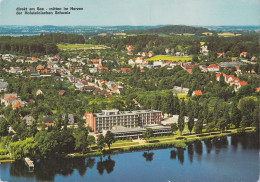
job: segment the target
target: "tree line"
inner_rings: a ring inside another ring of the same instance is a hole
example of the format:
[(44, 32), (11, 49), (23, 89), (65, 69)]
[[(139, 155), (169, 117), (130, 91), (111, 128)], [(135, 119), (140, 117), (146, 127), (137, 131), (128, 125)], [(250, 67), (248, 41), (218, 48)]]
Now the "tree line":
[(0, 51), (2, 54), (4, 53), (21, 55), (36, 56), (42, 56), (46, 54), (56, 54), (58, 53), (58, 49), (56, 45), (58, 43), (85, 43), (85, 39), (82, 35), (70, 34), (64, 34), (59, 33), (55, 34), (42, 34), (38, 36), (26, 36), (18, 37), (4, 36), (0, 37)]

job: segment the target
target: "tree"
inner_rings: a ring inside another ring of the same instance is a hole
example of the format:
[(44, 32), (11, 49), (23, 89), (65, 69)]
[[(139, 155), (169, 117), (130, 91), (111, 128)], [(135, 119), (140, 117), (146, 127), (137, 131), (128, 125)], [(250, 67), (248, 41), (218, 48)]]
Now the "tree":
[(224, 131), (227, 126), (227, 123), (225, 119), (226, 118), (220, 118), (217, 124), (217, 126), (221, 131), (222, 133), (223, 131), (223, 129)]
[(87, 138), (89, 133), (87, 132), (89, 131), (83, 128), (83, 129), (78, 128), (75, 133), (74, 138), (75, 136), (75, 149), (77, 150), (81, 150), (83, 154), (87, 149), (88, 143), (88, 142)]
[(152, 138), (153, 133), (153, 130), (150, 128), (146, 128), (146, 130), (143, 134), (143, 136), (147, 141), (151, 136)]
[(182, 133), (184, 129), (185, 124), (184, 121), (184, 116), (181, 114), (180, 113), (178, 120), (178, 128), (182, 136)]
[(196, 63), (199, 62), (198, 56), (197, 55), (193, 55), (192, 59), (192, 63)]
[(102, 151), (105, 146), (105, 139), (103, 135), (104, 134), (100, 134), (98, 137), (97, 142), (97, 147), (99, 151)]
[(177, 124), (175, 123), (173, 123), (169, 126), (171, 126), (171, 131), (174, 132), (178, 130)]
[(109, 151), (110, 149), (111, 144), (115, 142), (114, 134), (110, 131), (107, 131), (106, 135), (105, 136), (104, 141), (107, 145), (109, 147)]
[(238, 98), (241, 98), (245, 96), (252, 95), (253, 92), (254, 94), (255, 90), (255, 89), (252, 85), (248, 84), (243, 86), (238, 90), (237, 94)]
[(7, 122), (4, 118), (0, 118), (0, 136), (4, 136), (8, 135), (8, 126)]
[(211, 122), (207, 124), (206, 129), (207, 132), (211, 132), (214, 131), (215, 127), (215, 123), (213, 122)]
[(231, 112), (231, 116), (230, 120), (231, 118), (231, 123), (235, 125), (236, 128), (238, 128), (240, 124), (241, 118), (241, 114), (239, 109), (238, 109), (236, 104), (235, 103), (232, 105)]
[(203, 124), (202, 120), (198, 119), (196, 122), (195, 127), (195, 133), (200, 134), (201, 133), (203, 128)]
[(226, 127), (229, 127), (230, 122), (229, 109), (228, 107), (225, 107), (224, 111), (224, 115), (223, 116), (226, 123)]
[(87, 139), (88, 143), (90, 146), (91, 148), (91, 145), (96, 143), (95, 137), (92, 135), (88, 135)]
[(194, 126), (194, 118), (193, 111), (191, 111), (189, 117), (188, 124), (188, 128), (191, 134), (191, 132)]
[(256, 107), (253, 114), (253, 121), (252, 126), (255, 127), (257, 132), (259, 132), (259, 128), (260, 116), (260, 112), (259, 108)]
[(185, 124), (184, 120), (185, 112), (185, 103), (183, 98), (180, 106), (180, 112), (178, 120), (178, 127), (181, 134), (181, 136), (184, 129)]

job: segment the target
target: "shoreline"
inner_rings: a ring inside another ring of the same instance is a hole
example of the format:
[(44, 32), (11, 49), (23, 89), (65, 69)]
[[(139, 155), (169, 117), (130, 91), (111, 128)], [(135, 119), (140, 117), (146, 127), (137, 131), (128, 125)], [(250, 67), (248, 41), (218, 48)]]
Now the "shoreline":
[[(162, 149), (175, 147), (176, 148), (186, 148), (187, 145), (198, 141), (202, 141), (210, 139), (219, 138), (226, 136), (241, 135), (249, 133), (256, 133), (257, 131), (252, 127), (247, 127), (243, 133), (239, 133), (238, 134), (237, 129), (230, 129), (222, 133), (218, 132), (219, 131), (208, 133), (197, 134), (189, 135), (184, 135), (177, 137), (182, 139), (174, 139), (173, 141), (169, 141), (153, 143), (149, 143), (134, 145), (119, 147), (111, 147), (110, 152), (108, 149), (101, 152), (95, 151), (84, 154), (76, 153), (74, 155), (70, 154), (66, 154), (65, 158), (86, 157), (112, 155), (123, 153), (140, 151), (158, 149)], [(152, 142), (155, 140), (151, 140), (148, 142)], [(196, 135), (195, 137), (193, 136)], [(197, 135), (202, 135), (200, 136)]]
[[(65, 159), (83, 157), (95, 157), (99, 156), (112, 155), (124, 153), (141, 151), (148, 150), (159, 149), (172, 148), (172, 147), (185, 149), (188, 144), (193, 143), (198, 141), (202, 141), (210, 139), (220, 138), (225, 136), (240, 135), (246, 134), (249, 133), (255, 133), (257, 132), (254, 127), (247, 127), (244, 132), (240, 133), (237, 132), (237, 129), (230, 129), (225, 131), (221, 133), (220, 131), (215, 131), (210, 133), (192, 134), (185, 135), (179, 136), (178, 135), (176, 139), (176, 135), (172, 137), (160, 140), (167, 140), (165, 141), (160, 141), (154, 137), (154, 139), (148, 141), (148, 143), (139, 144), (122, 146), (120, 147), (112, 147), (109, 151), (107, 147), (102, 151), (104, 152), (96, 151), (92, 151), (84, 154), (78, 153), (71, 154), (67, 154), (60, 156), (56, 158)], [(14, 162), (17, 161), (10, 158), (5, 158), (0, 160), (0, 163), (9, 162)], [(130, 142), (122, 142), (122, 144), (127, 143), (132, 143)], [(135, 143), (137, 142), (132, 142)]]

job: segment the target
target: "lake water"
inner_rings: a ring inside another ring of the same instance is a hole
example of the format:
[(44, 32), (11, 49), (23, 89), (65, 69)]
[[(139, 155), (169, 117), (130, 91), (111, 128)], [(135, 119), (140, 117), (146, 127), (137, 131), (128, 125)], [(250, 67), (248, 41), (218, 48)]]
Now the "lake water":
[(193, 143), (184, 149), (178, 149), (174, 148), (153, 150), (147, 151), (127, 153), (120, 154), (102, 157), (96, 157), (75, 159), (59, 160), (46, 160), (35, 164), (35, 171), (30, 173), (24, 162), (2, 163), (0, 166), (0, 181), (60, 181), (64, 182), (66, 181), (79, 182), (84, 181), (93, 182), (97, 181), (101, 182), (105, 181), (134, 182), (179, 182), (183, 181), (200, 182), (228, 182), (241, 181), (256, 182), (259, 178), (259, 137), (256, 133), (244, 136), (235, 136)]

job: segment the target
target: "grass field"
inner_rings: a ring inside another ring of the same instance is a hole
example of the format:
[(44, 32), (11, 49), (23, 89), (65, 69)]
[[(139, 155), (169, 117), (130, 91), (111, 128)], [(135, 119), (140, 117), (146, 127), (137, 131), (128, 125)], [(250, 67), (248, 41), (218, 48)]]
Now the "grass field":
[(236, 34), (227, 32), (225, 33), (218, 33), (218, 36), (227, 37), (239, 36), (242, 34)]
[(58, 49), (63, 50), (70, 49), (74, 50), (72, 49), (104, 49), (108, 48), (108, 47), (101, 45), (84, 44), (57, 44), (58, 48)]
[(145, 60), (153, 61), (157, 61), (161, 60), (170, 61), (176, 62), (181, 61), (181, 62), (190, 61), (192, 60), (192, 57), (176, 56), (159, 55), (153, 57)]

